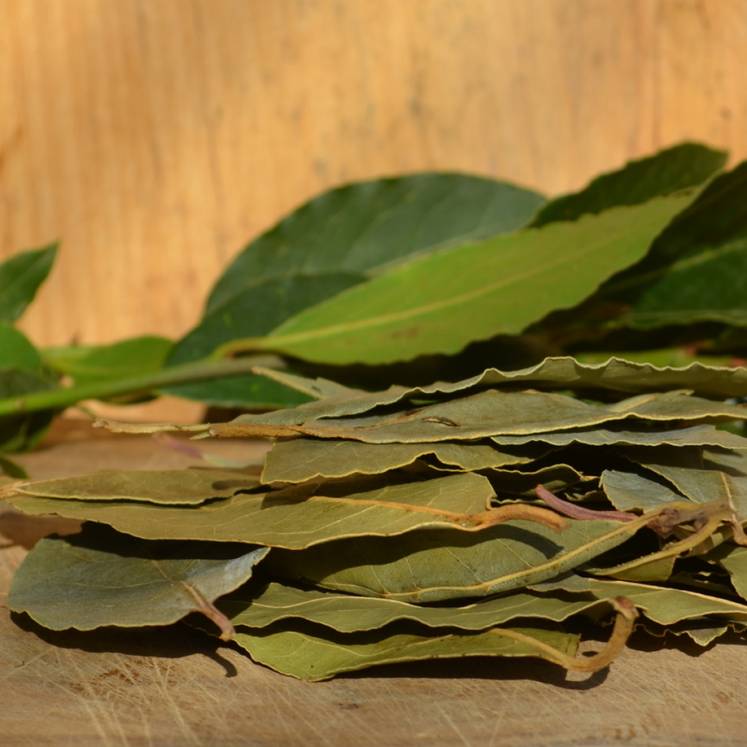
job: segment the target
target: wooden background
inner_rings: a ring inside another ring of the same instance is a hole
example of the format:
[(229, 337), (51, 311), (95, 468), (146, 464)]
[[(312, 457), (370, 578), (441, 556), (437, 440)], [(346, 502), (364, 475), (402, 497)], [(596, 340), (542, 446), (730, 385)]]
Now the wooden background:
[(59, 265), (23, 327), (40, 343), (108, 341), (139, 332), (182, 333), (197, 319), (205, 293), (226, 261), (248, 239), (314, 193), (347, 180), (428, 169), (457, 169), (506, 178), (553, 193), (578, 187), (593, 173), (686, 137), (732, 148), (734, 159), (747, 157), (747, 2), (743, 0), (0, 0), (0, 257), (59, 238), (64, 242)]

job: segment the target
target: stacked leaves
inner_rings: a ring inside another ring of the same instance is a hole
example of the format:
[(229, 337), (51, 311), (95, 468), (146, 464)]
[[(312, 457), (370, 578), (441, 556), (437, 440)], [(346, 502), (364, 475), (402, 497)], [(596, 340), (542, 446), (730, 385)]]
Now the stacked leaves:
[(458, 379), (492, 365), (525, 366), (551, 355), (576, 355), (588, 360), (604, 360), (612, 354), (666, 364), (739, 362), (747, 357), (747, 210), (747, 161), (726, 169), (728, 154), (698, 143), (681, 143), (598, 176), (579, 191), (550, 199), (532, 190), (485, 176), (434, 172), (368, 180), (336, 187), (313, 198), (248, 243), (226, 268), (208, 296), (199, 324), (177, 341), (147, 334), (109, 344), (36, 348), (14, 325), (48, 275), (57, 253), (55, 246), (19, 254), (0, 264), (0, 473), (23, 475), (6, 455), (36, 445), (53, 415), (74, 404), (90, 399), (126, 403), (170, 393), (215, 406), (255, 410), (294, 406), (307, 400), (306, 394), (250, 372), (259, 362), (303, 374), (329, 376), (357, 387), (426, 383), (437, 377)]
[[(747, 551), (741, 526), (747, 517), (747, 440), (722, 425), (747, 420), (747, 407), (736, 400), (747, 393), (747, 370), (736, 368), (660, 368), (613, 359), (602, 365), (583, 365), (569, 358), (551, 358), (536, 367), (510, 372), (491, 369), (469, 380), (412, 388), (397, 386), (375, 393), (273, 372), (262, 372), (317, 398), (294, 409), (240, 417), (229, 423), (193, 427), (199, 436), (276, 438), (259, 478), (247, 471), (208, 468), (166, 472), (100, 472), (76, 478), (12, 484), (4, 489), (5, 501), (28, 514), (54, 514), (87, 522), (78, 536), (44, 539), (30, 552), (15, 576), (8, 604), (51, 630), (168, 625), (194, 612), (204, 613), (198, 626), (244, 647), (254, 660), (288, 675), (315, 680), (384, 663), (464, 656), (534, 656), (573, 670), (592, 671), (605, 666), (624, 645), (639, 610), (644, 627), (657, 631), (664, 627), (706, 645), (730, 628), (740, 631), (747, 625)], [(615, 623), (607, 644), (594, 656), (579, 656), (578, 617), (606, 622), (614, 609)]]

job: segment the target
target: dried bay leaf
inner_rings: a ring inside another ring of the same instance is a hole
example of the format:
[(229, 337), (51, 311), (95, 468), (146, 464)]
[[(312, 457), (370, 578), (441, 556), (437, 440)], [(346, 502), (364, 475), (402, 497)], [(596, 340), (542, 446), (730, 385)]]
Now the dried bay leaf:
[(99, 529), (70, 537), (42, 539), (29, 553), (14, 576), (8, 600), (10, 610), (24, 612), (41, 625), (52, 630), (76, 629), (89, 630), (104, 626), (135, 627), (172, 624), (195, 610), (211, 616), (213, 600), (239, 587), (251, 577), (254, 566), (266, 556), (269, 549), (201, 543), (156, 543), (138, 540)]
[(322, 441), (304, 438), (277, 442), (267, 455), (261, 477), (262, 483), (297, 483), (320, 478), (339, 478), (354, 474), (378, 474), (409, 465), (422, 457), (431, 456), (443, 465), (466, 471), (474, 471), (529, 462), (532, 458), (503, 452), (489, 445), (440, 443), (431, 445), (425, 444), (371, 444), (352, 441), (336, 440)]
[(585, 490), (597, 479), (593, 476), (583, 474), (570, 465), (559, 463), (534, 469), (504, 469), (486, 470), (482, 472), (491, 480), (499, 499), (505, 494), (522, 494), (534, 498), (537, 485), (540, 484), (550, 491), (566, 490), (572, 487), (576, 490)]
[(640, 555), (611, 567), (586, 567), (591, 572), (598, 575), (633, 581), (666, 581), (672, 574), (676, 559), (688, 553), (708, 551), (713, 545), (714, 540), (720, 543), (722, 539), (720, 529), (723, 524), (733, 529), (736, 524), (742, 535), (741, 524), (736, 522), (740, 518), (735, 511), (731, 501), (718, 498), (702, 503), (685, 500), (663, 506), (662, 523), (658, 528), (653, 522), (650, 527), (666, 537), (680, 524), (692, 524), (692, 531), (683, 532), (684, 536), (666, 544), (657, 551)]
[(577, 444), (589, 446), (638, 446), (650, 448), (663, 446), (684, 447), (714, 446), (729, 449), (747, 449), (747, 439), (726, 431), (718, 430), (712, 426), (700, 425), (667, 430), (642, 430), (638, 431), (601, 429), (577, 430), (570, 430), (532, 434), (521, 436), (504, 435), (491, 437), (491, 440), (499, 446), (522, 446), (534, 443), (538, 443), (561, 447)]
[[(686, 498), (696, 503), (707, 503), (713, 501), (729, 502), (740, 519), (747, 520), (747, 475), (740, 472), (740, 468), (747, 468), (747, 454), (736, 452), (707, 452), (707, 459), (701, 457), (696, 460), (690, 454), (679, 458), (676, 453), (653, 451), (649, 454), (639, 451), (627, 454), (629, 458), (673, 487), (676, 492), (657, 482), (634, 474), (608, 471), (603, 474), (601, 480), (610, 500), (619, 508), (649, 508), (659, 503)], [(636, 503), (636, 495), (640, 496)]]
[(733, 476), (722, 470), (675, 467), (665, 464), (658, 464), (654, 461), (648, 461), (641, 465), (664, 478), (680, 492), (689, 499), (697, 503), (705, 503), (716, 500), (727, 501), (732, 505), (740, 519), (747, 520), (747, 476)]
[(370, 443), (404, 443), (475, 439), (499, 435), (522, 435), (632, 421), (668, 422), (681, 421), (698, 422), (727, 419), (747, 419), (747, 406), (719, 402), (693, 396), (685, 392), (640, 395), (609, 405), (587, 403), (566, 395), (534, 391), (512, 392), (486, 390), (471, 395), (391, 414), (333, 419), (320, 419), (289, 425), (276, 425), (273, 415), (243, 415), (226, 424), (216, 424), (211, 427), (212, 434), (228, 437), (305, 435), (323, 438), (348, 439)]
[(498, 628), (476, 633), (417, 634), (409, 633), (382, 634), (370, 633), (346, 635), (329, 631), (321, 632), (276, 627), (248, 632), (245, 628), (236, 633), (235, 642), (247, 651), (253, 660), (283, 674), (309, 681), (320, 681), (341, 674), (381, 665), (436, 659), (461, 658), (468, 656), (486, 656), (537, 657), (564, 665), (567, 657), (575, 656), (578, 644), (578, 636), (564, 632), (527, 628)]
[(191, 468), (178, 470), (140, 470), (136, 471), (106, 470), (69, 478), (14, 484), (15, 491), (22, 494), (39, 497), (81, 501), (125, 501), (177, 505), (197, 505), (212, 499), (229, 497), (241, 490), (247, 490), (257, 487), (257, 478), (234, 471), (221, 469)]
[(600, 600), (621, 596), (628, 598), (651, 620), (662, 625), (670, 625), (683, 620), (690, 620), (714, 615), (721, 619), (726, 619), (741, 622), (747, 622), (747, 605), (731, 600), (693, 591), (676, 588), (624, 581), (600, 579), (571, 574), (571, 575), (539, 584), (532, 584), (531, 589), (543, 592), (563, 591), (575, 594), (591, 594)]
[(728, 544), (724, 544), (715, 549), (708, 557), (715, 560), (728, 572), (735, 590), (742, 598), (747, 600), (747, 548)]
[(436, 382), (430, 385), (417, 387), (392, 386), (379, 392), (372, 392), (340, 386), (337, 392), (323, 379), (307, 379), (264, 368), (255, 369), (257, 373), (303, 391), (318, 400), (293, 409), (271, 414), (275, 424), (299, 424), (313, 419), (359, 415), (381, 406), (392, 405), (406, 400), (467, 393), (475, 389), (516, 386), (564, 389), (602, 390), (626, 393), (688, 389), (701, 396), (719, 398), (747, 396), (747, 369), (740, 367), (709, 366), (696, 362), (684, 367), (660, 367), (647, 363), (612, 358), (600, 363), (583, 363), (572, 357), (548, 357), (536, 366), (510, 371), (489, 368), (482, 373), (457, 382)]
[(513, 521), (472, 534), (438, 531), (422, 531), (409, 534), (392, 541), (362, 537), (354, 541), (342, 541), (300, 552), (274, 551), (267, 560), (269, 572), (276, 577), (346, 593), (420, 603), (484, 596), (513, 590), (548, 579), (575, 568), (627, 540), (649, 520), (645, 517), (629, 522), (593, 521), (570, 521), (562, 532), (556, 533), (539, 525), (521, 521)]
[(660, 483), (632, 472), (624, 472), (617, 470), (605, 470), (600, 477), (600, 486), (609, 500), (616, 509), (623, 511), (638, 509), (648, 510), (655, 507), (682, 500), (682, 495)]
[(392, 599), (341, 594), (317, 589), (301, 589), (276, 582), (270, 582), (258, 591), (249, 586), (220, 601), (219, 607), (236, 627), (263, 628), (281, 621), (293, 619), (303, 620), (341, 632), (347, 633), (378, 629), (397, 621), (407, 620), (432, 628), (447, 627), (475, 631), (500, 625), (517, 618), (540, 618), (556, 621), (562, 621), (575, 614), (601, 604), (600, 600), (583, 593), (575, 599), (569, 595), (552, 596), (545, 594), (519, 592), (499, 597), (484, 599), (464, 607), (440, 606), (422, 606)]
[[(314, 493), (315, 485), (289, 488), (268, 493), (241, 494), (191, 507), (120, 501), (99, 501), (44, 498), (16, 492), (3, 496), (7, 503), (24, 512), (35, 515), (51, 513), (70, 518), (107, 524), (122, 532), (146, 539), (205, 540), (219, 542), (239, 542), (294, 549), (299, 549), (345, 537), (382, 536), (402, 534), (415, 529), (446, 527), (470, 534), (495, 522), (503, 509), (489, 509), (494, 492), (488, 480), (478, 474), (466, 473), (412, 483), (388, 485), (374, 490), (348, 495)], [(558, 528), (561, 521), (557, 515), (547, 511), (541, 514), (552, 519)], [(527, 506), (525, 513), (537, 512), (536, 507)]]

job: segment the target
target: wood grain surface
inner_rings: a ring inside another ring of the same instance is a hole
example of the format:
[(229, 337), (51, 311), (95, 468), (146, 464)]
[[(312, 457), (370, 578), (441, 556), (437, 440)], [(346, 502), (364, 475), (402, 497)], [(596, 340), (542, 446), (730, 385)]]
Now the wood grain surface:
[[(375, 747), (423, 745), (485, 747), (743, 747), (747, 694), (743, 685), (747, 647), (734, 642), (718, 644), (705, 652), (640, 637), (609, 670), (585, 680), (570, 680), (554, 666), (529, 660), (444, 662), (429, 666), (392, 667), (311, 685), (283, 677), (257, 665), (229, 645), (216, 648), (210, 641), (186, 630), (52, 635), (19, 618), (10, 619), (4, 603), (10, 576), (25, 552), (19, 547), (0, 550), (0, 743), (5, 747), (286, 747), (317, 745)], [(55, 444), (22, 459), (36, 477), (78, 473), (97, 467), (178, 467), (190, 462), (184, 455), (139, 437), (95, 437), (81, 424), (72, 424)], [(36, 526), (0, 513), (0, 532), (28, 544)], [(235, 456), (251, 447), (259, 458), (263, 447), (225, 442), (210, 446)]]
[(39, 343), (109, 341), (137, 333), (181, 334), (195, 321), (207, 290), (220, 269), (248, 238), (315, 193), (344, 181), (428, 169), (462, 170), (501, 177), (553, 193), (578, 187), (594, 173), (686, 137), (732, 148), (735, 158), (747, 157), (747, 2), (735, 0), (0, 0), (0, 256), (61, 238), (63, 253), (50, 283), (23, 325)]

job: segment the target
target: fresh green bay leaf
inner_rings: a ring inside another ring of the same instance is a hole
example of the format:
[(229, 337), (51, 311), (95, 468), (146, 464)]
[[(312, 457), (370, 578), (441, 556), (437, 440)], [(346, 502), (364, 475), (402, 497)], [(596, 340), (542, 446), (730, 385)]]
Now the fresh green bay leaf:
[(737, 167), (715, 178), (686, 210), (682, 212), (653, 245), (648, 256), (602, 288), (600, 298), (622, 301), (628, 310), (616, 324), (647, 329), (658, 326), (690, 324), (703, 321), (714, 321), (743, 326), (747, 324), (744, 301), (747, 282), (747, 219), (744, 206), (747, 195), (747, 162), (742, 162)]
[(512, 231), (524, 226), (545, 200), (537, 193), (495, 180), (453, 173), (425, 173), (415, 175), (354, 183), (333, 189), (308, 202), (247, 246), (227, 269), (211, 293), (207, 306), (208, 312), (212, 312), (260, 280), (293, 274), (318, 276), (340, 270), (352, 273), (378, 271), (405, 257), (429, 252), (435, 249)]
[(57, 245), (53, 244), (43, 248), (19, 253), (0, 263), (0, 322), (11, 323), (18, 319), (33, 300), (40, 286), (46, 279), (54, 263), (57, 251)]
[(607, 277), (639, 260), (669, 221), (689, 204), (691, 197), (683, 195), (656, 199), (639, 206), (614, 209), (570, 223), (560, 223), (466, 245), (412, 261), (358, 287), (350, 289), (287, 320), (262, 341), (256, 338), (243, 347), (271, 350), (322, 363), (383, 363), (411, 359), (422, 354), (457, 353), (470, 342), (505, 334), (519, 333), (555, 309), (573, 306), (591, 294)]
[[(304, 205), (248, 245), (227, 268), (210, 295), (205, 313), (198, 325), (177, 344), (169, 359), (169, 364), (183, 363), (208, 357), (220, 344), (241, 338), (263, 336), (290, 317), (363, 281), (404, 259), (518, 229), (529, 221), (544, 200), (536, 193), (493, 180), (457, 174), (422, 174), (353, 184), (331, 190)], [(243, 400), (235, 385), (227, 392), (220, 383), (214, 392), (211, 386), (169, 388), (170, 393), (214, 402), (249, 405), (278, 401), (276, 390), (266, 392), (267, 380), (247, 377)]]
[(747, 230), (745, 235), (711, 248), (692, 257), (675, 262), (653, 283), (644, 290), (631, 310), (622, 317), (621, 324), (643, 329), (674, 325), (681, 325), (707, 321), (739, 326), (747, 326), (747, 239)]
[(589, 185), (579, 192), (553, 199), (542, 208), (532, 223), (535, 228), (552, 222), (576, 220), (584, 214), (601, 212), (614, 206), (639, 204), (648, 200), (702, 184), (724, 167), (727, 157), (725, 152), (712, 149), (698, 143), (682, 143), (647, 157), (630, 162), (621, 169), (598, 176)]
[[(31, 342), (18, 330), (0, 321), (0, 399), (8, 398), (56, 387), (56, 382), (44, 369), (41, 357)], [(0, 417), (0, 452), (22, 451), (32, 447), (41, 439), (52, 419), (52, 413), (43, 412), (26, 415), (17, 415)]]
[(11, 370), (26, 371), (41, 374), (43, 367), (42, 359), (38, 351), (23, 333), (7, 324), (0, 322), (0, 371)]
[(229, 378), (216, 378), (192, 384), (185, 384), (164, 389), (161, 393), (195, 401), (214, 407), (233, 409), (274, 410), (280, 408), (291, 408), (308, 401), (309, 398), (282, 385), (259, 376), (247, 375), (239, 377), (235, 376)]
[[(29, 477), (25, 470), (21, 465), (1, 454), (0, 455), (0, 477), (4, 475), (16, 479), (25, 479)], [(2, 486), (2, 482), (0, 479), (0, 487)]]
[(45, 362), (51, 369), (70, 377), (77, 385), (114, 379), (144, 375), (161, 369), (172, 346), (172, 342), (166, 338), (155, 336), (143, 336), (108, 345), (97, 345), (48, 348), (43, 353)]

